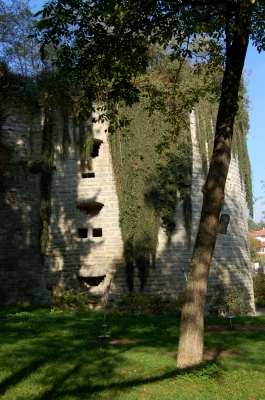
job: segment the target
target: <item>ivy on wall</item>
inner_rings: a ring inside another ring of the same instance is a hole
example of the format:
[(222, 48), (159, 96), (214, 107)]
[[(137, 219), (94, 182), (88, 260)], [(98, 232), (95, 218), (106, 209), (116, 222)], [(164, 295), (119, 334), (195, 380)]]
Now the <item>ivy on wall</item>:
[[(155, 99), (153, 93), (144, 91), (140, 102), (129, 108), (119, 104), (118, 109), (119, 124), (110, 134), (109, 138), (119, 200), (120, 224), (124, 247), (124, 252), (129, 290), (133, 292), (135, 271), (136, 267), (141, 283), (141, 290), (143, 290), (150, 268), (154, 265), (158, 240), (158, 231), (161, 223), (168, 237), (168, 243), (176, 226), (175, 215), (175, 206), (178, 201), (182, 202), (188, 244), (190, 240), (191, 228), (191, 190), (192, 168), (192, 146), (190, 133), (187, 127), (188, 114), (181, 106), (180, 101), (172, 90), (163, 94), (159, 88), (161, 80), (155, 82), (156, 86), (151, 86), (155, 93)], [(174, 108), (174, 119), (173, 114), (169, 107)], [(150, 83), (150, 76), (145, 82)], [(152, 114), (148, 113), (152, 107)], [(171, 97), (169, 102), (169, 92)]]
[(93, 142), (92, 119), (93, 118), (91, 118), (87, 120), (84, 115), (79, 115), (78, 121), (79, 125), (79, 143), (80, 155), (81, 171), (90, 170), (92, 167), (92, 160)]
[[(232, 146), (232, 153), (238, 156), (240, 170), (242, 181), (244, 184), (247, 204), (250, 214), (253, 215), (253, 196), (252, 189), (251, 168), (248, 154), (246, 137), (249, 129), (248, 108), (248, 99), (246, 95), (246, 89), (242, 80), (240, 91), (239, 104), (239, 108), (235, 119)], [(213, 144), (218, 108), (218, 106), (216, 102), (204, 99), (195, 105), (196, 131), (196, 135), (202, 160), (203, 170), (206, 177), (208, 170), (208, 163), (213, 150)]]
[[(194, 106), (196, 119), (196, 133), (204, 171), (207, 176), (209, 159), (212, 155), (215, 124), (217, 116), (217, 102), (220, 83), (218, 77), (218, 71), (214, 70), (214, 79), (204, 71), (204, 76), (195, 76), (190, 66), (186, 64), (170, 63), (165, 59), (158, 62), (147, 75), (141, 77), (139, 84), (142, 94), (141, 101), (130, 108), (120, 104), (116, 112), (118, 122), (115, 127), (111, 127), (109, 137), (119, 200), (120, 220), (129, 289), (133, 292), (136, 267), (141, 281), (141, 289), (143, 289), (151, 266), (154, 265), (160, 223), (167, 234), (169, 243), (176, 224), (175, 217), (175, 206), (178, 201), (182, 202), (188, 244), (191, 233), (192, 205), (191, 200), (192, 162), (192, 144), (190, 135), (188, 111)], [(248, 117), (245, 90), (242, 82), (240, 105), (234, 128), (233, 152), (238, 155), (241, 174), (245, 184), (247, 201), (250, 212), (252, 211), (252, 192), (250, 166), (246, 144), (246, 136), (248, 129)]]
[(66, 159), (69, 154), (69, 148), (71, 144), (71, 138), (69, 130), (69, 114), (67, 108), (66, 110), (62, 110), (63, 127), (62, 144), (62, 153), (63, 159)]
[(53, 155), (54, 151), (53, 140), (53, 110), (47, 105), (44, 110), (45, 114), (42, 142), (42, 161), (40, 181), (40, 247), (42, 256), (45, 255), (48, 242), (49, 238), (49, 228), (51, 212), (51, 186), (53, 167)]
[[(150, 65), (148, 73), (137, 78), (138, 87), (141, 93), (140, 102), (128, 108), (123, 104), (115, 105), (115, 124), (110, 129), (109, 139), (116, 180), (120, 212), (120, 224), (123, 240), (129, 290), (134, 288), (135, 267), (137, 269), (143, 290), (150, 268), (154, 265), (158, 240), (158, 231), (161, 224), (167, 235), (169, 244), (176, 225), (175, 216), (175, 207), (177, 202), (182, 202), (188, 245), (190, 241), (192, 212), (191, 195), (192, 169), (192, 145), (189, 128), (189, 112), (195, 103), (196, 132), (203, 163), (203, 169), (206, 175), (208, 168), (208, 160), (212, 152), (214, 131), (217, 112), (216, 103), (201, 95), (209, 89), (205, 85), (205, 79), (199, 79), (187, 63), (171, 62), (160, 54), (156, 62)], [(22, 95), (17, 96), (18, 78), (4, 71), (0, 78), (3, 82), (1, 97), (7, 97), (11, 100), (6, 103), (6, 107), (25, 107), (30, 95), (29, 114), (31, 119), (33, 108), (41, 102), (44, 108), (45, 116), (42, 146), (42, 161), (28, 164), (30, 171), (41, 174), (40, 181), (41, 200), (40, 213), (40, 240), (41, 254), (45, 254), (49, 236), (51, 184), (53, 167), (53, 104), (51, 98), (45, 99), (43, 92), (43, 81), (39, 93), (34, 82), (28, 82), (28, 90), (21, 84)], [(242, 96), (234, 130), (233, 152), (238, 154), (241, 172), (246, 188), (246, 196), (250, 213), (253, 208), (250, 166), (246, 144), (246, 136), (248, 125), (244, 87), (242, 83)], [(91, 113), (74, 106), (74, 101), (70, 108), (74, 118), (74, 133), (79, 127), (79, 153), (82, 171), (92, 168), (93, 137)], [(68, 156), (71, 139), (69, 132), (69, 110), (64, 103), (61, 105), (63, 119), (62, 155), (65, 160)], [(13, 93), (10, 85), (2, 80), (14, 78), (15, 88)], [(207, 84), (210, 88), (212, 84), (209, 78)], [(60, 106), (58, 97), (56, 107)], [(5, 93), (11, 90), (10, 95)]]
[(32, 77), (27, 77), (11, 72), (7, 64), (3, 62), (0, 62), (0, 184), (3, 185), (5, 179), (8, 175), (7, 168), (8, 163), (14, 151), (14, 147), (8, 142), (7, 138), (3, 138), (2, 126), (6, 118), (6, 113), (8, 109), (24, 108), (25, 112), (28, 116), (30, 123), (32, 119), (33, 112), (36, 108), (37, 102), (37, 96), (38, 92), (36, 83)]

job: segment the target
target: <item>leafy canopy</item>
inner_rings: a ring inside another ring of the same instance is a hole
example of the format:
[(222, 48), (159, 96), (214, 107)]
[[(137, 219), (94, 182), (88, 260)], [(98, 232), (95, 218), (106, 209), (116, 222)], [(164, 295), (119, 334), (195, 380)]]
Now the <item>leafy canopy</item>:
[(37, 21), (30, 9), (29, 0), (20, 1), (18, 0), (13, 0), (8, 4), (2, 0), (0, 0), (0, 57), (1, 61), (6, 63), (10, 67), (14, 73), (19, 73), (25, 77), (30, 76), (39, 72), (41, 68), (42, 64), (39, 51), (39, 47), (33, 38), (29, 38)]
[[(141, 0), (136, 2), (131, 0), (100, 0), (92, 1), (52, 0), (37, 14), (43, 16), (37, 25), (38, 31), (34, 34), (41, 44), (42, 57), (47, 56), (51, 44), (56, 50), (53, 62), (58, 69), (58, 76), (76, 80), (92, 98), (105, 95), (109, 99), (125, 99), (126, 103), (130, 105), (138, 99), (139, 92), (134, 84), (134, 80), (138, 73), (143, 73), (151, 65), (148, 50), (151, 44), (157, 43), (172, 52), (171, 58), (179, 58), (188, 57), (195, 63), (205, 62), (224, 63), (224, 55), (232, 41), (233, 33), (238, 27), (238, 8), (242, 1), (221, 1), (217, 0), (185, 1), (177, 0), (173, 1)], [(259, 51), (265, 48), (265, 1), (243, 0), (243, 5), (239, 11), (250, 17), (249, 33), (253, 43)]]

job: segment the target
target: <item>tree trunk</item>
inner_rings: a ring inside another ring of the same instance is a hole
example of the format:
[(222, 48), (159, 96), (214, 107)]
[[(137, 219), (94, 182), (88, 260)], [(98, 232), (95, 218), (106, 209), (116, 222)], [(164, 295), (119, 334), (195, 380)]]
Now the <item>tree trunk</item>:
[(200, 364), (202, 360), (204, 337), (204, 310), (210, 266), (215, 246), (219, 217), (224, 197), (224, 190), (230, 162), (234, 120), (238, 107), (237, 103), (239, 88), (249, 37), (249, 16), (239, 9), (236, 13), (234, 30), (231, 43), (229, 43), (229, 35), (227, 35), (226, 65), (223, 78), (221, 95), (217, 120), (213, 153), (206, 182), (202, 189), (203, 195), (203, 202), (199, 227), (192, 256), (186, 290), (186, 300), (182, 311), (177, 361), (177, 366), (182, 369)]

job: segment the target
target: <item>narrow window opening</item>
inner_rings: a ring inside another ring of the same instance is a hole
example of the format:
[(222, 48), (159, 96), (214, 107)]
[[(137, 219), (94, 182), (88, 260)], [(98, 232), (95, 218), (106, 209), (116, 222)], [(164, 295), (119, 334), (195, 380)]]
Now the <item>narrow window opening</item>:
[(102, 143), (103, 142), (97, 139), (94, 139), (93, 144), (93, 149), (91, 154), (92, 158), (98, 157), (99, 155), (99, 150)]
[(83, 211), (88, 215), (95, 215), (99, 214), (101, 210), (104, 205), (103, 203), (95, 202), (85, 202), (87, 203), (83, 203), (77, 206), (78, 209)]
[(102, 228), (94, 228), (92, 231), (93, 237), (102, 237)]
[(93, 172), (86, 172), (82, 173), (82, 178), (95, 178), (95, 173)]
[(79, 228), (78, 230), (79, 238), (87, 238), (88, 236), (88, 229), (86, 228)]

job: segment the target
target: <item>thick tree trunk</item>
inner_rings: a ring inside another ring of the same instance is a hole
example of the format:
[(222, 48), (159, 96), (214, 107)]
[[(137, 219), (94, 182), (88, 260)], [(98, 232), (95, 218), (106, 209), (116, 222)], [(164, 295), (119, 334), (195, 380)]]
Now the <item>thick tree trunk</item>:
[(249, 32), (248, 18), (239, 10), (237, 17), (238, 27), (233, 35), (231, 43), (227, 43), (226, 65), (223, 78), (221, 95), (217, 120), (213, 153), (206, 182), (202, 189), (203, 193), (203, 202), (199, 227), (192, 257), (186, 289), (186, 301), (182, 311), (177, 362), (177, 366), (182, 369), (200, 364), (202, 360), (204, 337), (204, 309), (210, 266), (215, 246), (219, 217), (224, 197), (224, 190), (230, 161), (234, 119), (238, 108), (237, 101), (241, 76), (248, 44)]

